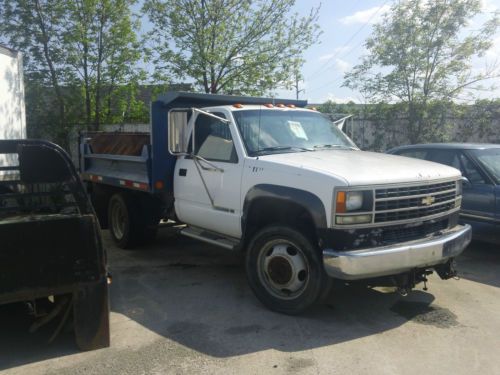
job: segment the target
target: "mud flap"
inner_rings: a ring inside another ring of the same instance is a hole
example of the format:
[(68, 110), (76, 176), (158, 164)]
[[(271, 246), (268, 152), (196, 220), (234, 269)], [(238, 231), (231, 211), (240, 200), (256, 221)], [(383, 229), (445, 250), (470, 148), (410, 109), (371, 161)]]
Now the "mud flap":
[(81, 350), (92, 350), (107, 347), (109, 347), (110, 343), (109, 310), (108, 287), (107, 281), (105, 278), (101, 283), (82, 287), (74, 295), (74, 327), (76, 343)]

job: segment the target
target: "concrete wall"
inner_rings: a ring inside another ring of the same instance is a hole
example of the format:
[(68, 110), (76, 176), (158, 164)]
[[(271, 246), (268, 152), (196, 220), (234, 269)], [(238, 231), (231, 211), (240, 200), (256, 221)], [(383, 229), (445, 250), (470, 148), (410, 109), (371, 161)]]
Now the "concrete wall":
[[(24, 98), (23, 69), (22, 64), (22, 56), (19, 52), (0, 46), (0, 139), (7, 139), (26, 138), (26, 132), (25, 107)], [(10, 164), (9, 160), (4, 156), (0, 156), (0, 165)]]

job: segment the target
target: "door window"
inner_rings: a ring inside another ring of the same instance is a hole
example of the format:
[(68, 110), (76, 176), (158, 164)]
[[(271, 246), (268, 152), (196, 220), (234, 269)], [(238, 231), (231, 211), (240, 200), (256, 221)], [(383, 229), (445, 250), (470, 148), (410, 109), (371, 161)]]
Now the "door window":
[(461, 154), (460, 157), (464, 171), (464, 174), (470, 182), (472, 184), (485, 184), (486, 182), (477, 168), (465, 155)]
[(398, 155), (408, 157), (414, 158), (421, 159), (425, 160), (427, 155), (427, 151), (425, 150), (403, 150), (402, 152), (398, 153)]
[(452, 150), (432, 150), (428, 152), (427, 160), (447, 165), (453, 167), (462, 171), (458, 155), (456, 151)]
[[(237, 156), (229, 125), (213, 117), (202, 114), (199, 114), (195, 122), (195, 154), (207, 160), (214, 161), (235, 163), (239, 162)], [(216, 116), (224, 118), (226, 117), (221, 113), (214, 113)]]

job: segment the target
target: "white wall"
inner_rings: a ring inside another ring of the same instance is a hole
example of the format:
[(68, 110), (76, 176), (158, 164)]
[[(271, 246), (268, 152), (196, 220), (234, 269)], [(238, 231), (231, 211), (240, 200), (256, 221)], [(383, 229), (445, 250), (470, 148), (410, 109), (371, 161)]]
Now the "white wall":
[[(25, 107), (24, 98), (23, 69), (22, 64), (22, 57), (21, 53), (0, 46), (0, 139), (7, 139), (26, 138), (26, 132)], [(0, 165), (10, 164), (5, 156), (0, 156)]]

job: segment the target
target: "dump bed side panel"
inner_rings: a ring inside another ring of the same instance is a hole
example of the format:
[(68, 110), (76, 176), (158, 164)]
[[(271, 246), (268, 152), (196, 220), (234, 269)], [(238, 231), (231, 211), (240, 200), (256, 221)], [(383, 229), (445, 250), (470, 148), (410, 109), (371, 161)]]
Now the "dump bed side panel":
[(146, 133), (94, 132), (96, 133), (86, 133), (81, 136), (80, 145), (80, 168), (83, 180), (130, 189), (151, 192), (151, 157), (150, 134)]
[(145, 133), (113, 132), (95, 132), (86, 134), (89, 139), (88, 142), (91, 147), (93, 152), (97, 154), (104, 154), (136, 156), (141, 156), (143, 147), (150, 144), (150, 133)]

